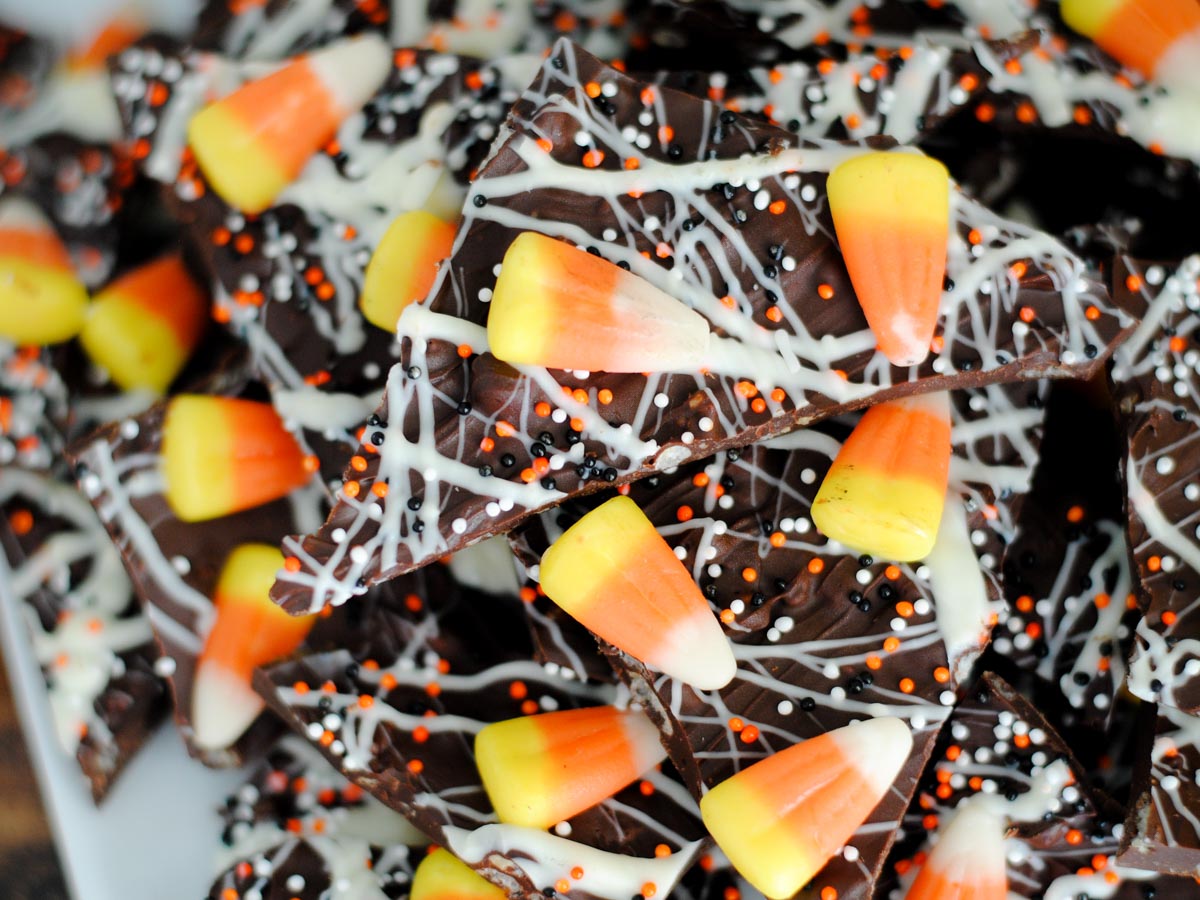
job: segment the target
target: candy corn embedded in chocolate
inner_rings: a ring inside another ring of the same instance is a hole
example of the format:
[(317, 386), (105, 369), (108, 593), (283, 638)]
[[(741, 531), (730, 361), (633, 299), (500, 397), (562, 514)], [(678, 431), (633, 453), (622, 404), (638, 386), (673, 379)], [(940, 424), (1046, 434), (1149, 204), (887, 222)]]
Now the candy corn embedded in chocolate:
[(812, 521), (823, 534), (855, 551), (895, 561), (912, 561), (924, 558), (933, 548), (945, 500), (951, 451), (949, 394), (939, 392), (884, 402), (867, 410), (843, 445), (825, 477), (812, 506)]
[(1193, 0), (1063, 0), (1060, 8), (1063, 19), (1071, 28), (1091, 38), (1103, 49), (1119, 61), (1165, 84), (1200, 92), (1200, 4)]
[(949, 226), (949, 173), (939, 161), (918, 154), (895, 152), (871, 152), (838, 165), (828, 176), (828, 198), (838, 240), (856, 295), (882, 353), (896, 366), (911, 366), (921, 363), (928, 355), (936, 326), (946, 267)]
[(502, 889), (488, 881), (447, 850), (438, 848), (424, 857), (415, 871), (409, 895), (410, 900), (505, 900), (507, 895)]
[(582, 517), (547, 550), (540, 563), (540, 583), (548, 597), (601, 638), (642, 661), (698, 689), (713, 690), (725, 686), (735, 674), (736, 662), (726, 637), (690, 574), (634, 501), (619, 495)]
[(772, 900), (787, 899), (801, 889), (847, 841), (892, 786), (913, 745), (909, 726), (899, 718), (883, 717), (854, 723), (792, 746), (758, 762), (713, 787), (700, 801), (702, 818), (711, 835), (736, 869), (755, 887)]
[(146, 264), (119, 278), (98, 294), (90, 308), (79, 340), (94, 362), (103, 367), (118, 386), (126, 390), (142, 388), (162, 394), (183, 367), (202, 335), (208, 316), (208, 298), (187, 272), (179, 255), (170, 255)]
[(702, 316), (649, 282), (597, 256), (535, 232), (523, 232), (513, 242), (506, 252), (490, 305), (487, 327), (490, 350), (497, 358), (513, 364), (528, 364), (551, 368), (612, 372), (649, 372), (694, 370), (703, 367), (709, 349), (709, 328)]
[(1004, 838), (1005, 822), (980, 804), (967, 801), (944, 829), (905, 896), (907, 900), (1004, 900), (1008, 895)]
[(475, 739), (475, 758), (486, 791), (501, 822), (537, 828), (547, 828), (605, 800), (651, 769), (665, 757), (656, 726), (642, 713), (606, 706), (545, 713), (487, 725)]
[(364, 284), (359, 303), (365, 319), (394, 334), (400, 313), (412, 302), (424, 299), (436, 276), (438, 264), (450, 255), (455, 233), (454, 226), (425, 211), (417, 210), (404, 213), (394, 220), (375, 249), (365, 272)]
[(169, 401), (163, 431), (162, 462), (165, 481), (165, 496), (176, 516), (184, 521), (195, 522), (226, 515), (283, 497), (311, 477), (305, 455), (270, 404), (231, 398), (181, 394)]
[(374, 33), (344, 40), (297, 58), (267, 76), (248, 83), (198, 112), (189, 125), (188, 138), (198, 163), (215, 190), (224, 200), (245, 212), (257, 213), (270, 206), (278, 194), (295, 179), (311, 155), (333, 138), (342, 120), (361, 107), (383, 83), (391, 66), (391, 55), (384, 40)]
[(75, 275), (69, 254), (49, 222), (36, 206), (22, 198), (10, 197), (0, 201), (0, 336), (20, 344), (43, 344), (60, 342), (75, 336), (83, 325), (88, 298), (86, 290)]
[(317, 616), (292, 617), (269, 600), (269, 590), (277, 572), (285, 563), (281, 552), (275, 547), (263, 544), (244, 544), (235, 549), (225, 562), (213, 597), (217, 615), (198, 660), (192, 699), (192, 722), (195, 744), (203, 749), (220, 749), (232, 745), (264, 708), (264, 700), (250, 688), (254, 668), (288, 656), (305, 640)]

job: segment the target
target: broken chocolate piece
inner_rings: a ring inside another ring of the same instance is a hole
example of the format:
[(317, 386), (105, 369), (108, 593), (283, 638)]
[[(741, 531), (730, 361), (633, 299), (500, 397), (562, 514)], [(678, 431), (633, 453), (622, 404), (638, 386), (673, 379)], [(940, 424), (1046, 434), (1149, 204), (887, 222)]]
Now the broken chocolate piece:
[[(1131, 322), (1084, 273), (1083, 264), (1053, 239), (996, 217), (955, 192), (945, 294), (932, 356), (920, 367), (893, 369), (876, 352), (835, 243), (822, 192), (830, 166), (867, 148), (833, 144), (795, 147), (788, 133), (740, 118), (705, 101), (636, 82), (563, 42), (515, 108), (508, 132), (473, 183), (452, 259), (440, 272), (429, 302), (406, 308), (397, 333), (405, 352), (389, 378), (388, 399), (366, 432), (368, 468), (347, 474), (362, 491), (380, 479), (390, 486), (388, 500), (368, 503), (342, 496), (325, 526), (314, 535), (284, 544), (300, 568), (278, 582), (273, 596), (292, 612), (311, 611), (496, 532), (570, 495), (618, 484), (892, 396), (1034, 376), (1087, 375)], [(499, 262), (513, 239), (524, 230), (540, 231), (597, 252), (692, 305), (711, 322), (711, 366), (692, 373), (614, 375), (510, 366), (488, 353), (483, 328)]]
[(150, 625), (139, 608), (117, 552), (93, 510), (75, 488), (49, 476), (0, 465), (0, 547), (9, 562), (3, 573), (12, 602), (20, 603), (32, 647), (46, 680), (49, 707), (59, 745), (75, 758), (90, 783), (93, 800), (98, 804), (167, 711), (167, 692), (156, 667)]

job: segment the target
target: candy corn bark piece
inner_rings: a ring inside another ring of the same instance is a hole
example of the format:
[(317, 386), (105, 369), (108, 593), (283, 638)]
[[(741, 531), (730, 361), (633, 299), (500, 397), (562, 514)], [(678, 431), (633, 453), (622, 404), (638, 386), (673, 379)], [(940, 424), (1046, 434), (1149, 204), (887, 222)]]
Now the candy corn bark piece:
[(643, 713), (605, 706), (548, 713), (494, 723), (481, 730), (475, 740), (476, 762), (486, 791), (501, 822), (537, 828), (550, 827), (612, 796), (662, 760), (665, 755), (655, 726)]
[(292, 617), (268, 599), (276, 572), (284, 566), (283, 555), (276, 547), (260, 544), (244, 544), (235, 549), (225, 562), (215, 592), (216, 617), (198, 660), (192, 699), (193, 742), (202, 749), (219, 749), (232, 745), (263, 709), (264, 701), (251, 688), (251, 674), (256, 667), (288, 656), (301, 644), (313, 626), (316, 616)]
[(424, 299), (434, 281), (439, 263), (450, 255), (456, 228), (427, 212), (418, 210), (403, 213), (391, 224), (376, 248), (366, 269), (363, 289), (359, 303), (364, 316), (375, 325), (394, 334), (401, 311), (412, 302)]
[(737, 667), (731, 648), (709, 606), (685, 567), (632, 499), (618, 495), (583, 517), (547, 550), (540, 563), (540, 582), (548, 597), (601, 638), (642, 661), (703, 691), (721, 688), (731, 680)]
[(949, 174), (944, 165), (930, 158), (910, 153), (874, 152), (861, 155), (837, 166), (828, 177), (828, 199), (838, 241), (857, 297), (881, 351), (895, 366), (919, 365), (928, 355), (936, 326), (945, 273), (949, 227)]
[(106, 370), (117, 385), (126, 390), (144, 388), (162, 394), (182, 368), (201, 337), (207, 320), (208, 297), (191, 278), (178, 255), (170, 255), (141, 266), (115, 281), (96, 296), (80, 336), (81, 343), (92, 359)]
[(445, 849), (439, 848), (424, 857), (414, 873), (409, 900), (505, 900), (507, 895), (502, 889), (488, 881)]
[(67, 251), (48, 221), (34, 205), (20, 198), (8, 198), (0, 202), (0, 336), (21, 344), (43, 344), (60, 342), (75, 336), (83, 325), (88, 298), (86, 290), (76, 277)]
[(166, 499), (179, 519), (190, 522), (206, 520), (257, 506), (283, 496), (309, 479), (305, 456), (270, 404), (230, 398), (181, 394), (170, 401), (164, 422), (162, 456)]
[(905, 721), (892, 717), (882, 717), (851, 724), (779, 751), (715, 786), (701, 799), (701, 816), (710, 833), (736, 869), (756, 888), (773, 900), (789, 898), (799, 890), (836, 854), (892, 786), (912, 747), (912, 735)]
[(1063, 19), (1072, 28), (1090, 38), (1118, 61), (1166, 84), (1200, 91), (1200, 4), (1193, 0), (1063, 0), (1060, 8)]
[(694, 311), (645, 280), (605, 260), (570, 245), (533, 232), (523, 232), (513, 242), (506, 253), (490, 305), (487, 330), (490, 349), (497, 358), (513, 364), (539, 365), (550, 368), (613, 372), (692, 371), (704, 365), (710, 342), (707, 322)]
[(945, 500), (951, 451), (949, 394), (939, 392), (880, 403), (866, 412), (843, 445), (825, 477), (812, 506), (812, 520), (823, 534), (851, 549), (895, 561), (912, 561), (924, 558), (933, 548)]
[(347, 39), (295, 59), (269, 75), (248, 83), (198, 112), (189, 125), (188, 138), (199, 165), (217, 193), (230, 204), (250, 213), (261, 212), (298, 175), (311, 155), (333, 138), (343, 119), (360, 108), (383, 83), (391, 67), (391, 54), (382, 38), (371, 34)]
[(955, 815), (943, 832), (906, 895), (906, 900), (1004, 900), (1008, 895), (1004, 839), (1005, 824), (1001, 819), (979, 804), (968, 801)]

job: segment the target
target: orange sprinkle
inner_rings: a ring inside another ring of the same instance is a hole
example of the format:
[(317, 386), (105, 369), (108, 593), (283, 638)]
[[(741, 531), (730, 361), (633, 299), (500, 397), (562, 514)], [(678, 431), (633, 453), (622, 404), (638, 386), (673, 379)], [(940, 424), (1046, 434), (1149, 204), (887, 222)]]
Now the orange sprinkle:
[(900, 577), (901, 573), (900, 569), (896, 565), (892, 564), (886, 567), (884, 575), (890, 580), (896, 580)]
[(981, 244), (983, 240), (983, 236), (979, 229), (972, 229), (968, 234), (968, 241), (973, 245)]
[(1174, 353), (1182, 353), (1186, 349), (1187, 343), (1184, 337), (1176, 335), (1171, 338), (1169, 342), (1169, 349)]
[(915, 612), (913, 604), (907, 601), (900, 601), (895, 607), (897, 614), (903, 618), (910, 618)]
[(1085, 512), (1082, 506), (1074, 505), (1068, 509), (1066, 516), (1068, 522), (1077, 523), (1083, 520)]
[(751, 567), (747, 567), (742, 570), (742, 577), (745, 582), (753, 582), (757, 580), (758, 576), (757, 570)]
[(1032, 611), (1034, 607), (1034, 601), (1032, 597), (1028, 595), (1020, 595), (1017, 599), (1015, 604), (1018, 610), (1025, 613)]
[(655, 883), (651, 882), (646, 882), (641, 887), (640, 892), (646, 900), (650, 900), (657, 894), (657, 887)]
[(386, 691), (391, 691), (398, 685), (398, 681), (392, 673), (385, 673), (381, 678), (380, 685)]
[(723, 609), (719, 615), (721, 622), (725, 624), (730, 624), (734, 622), (736, 617), (731, 609)]
[(1130, 274), (1125, 281), (1126, 288), (1131, 291), (1134, 292), (1141, 290), (1144, 282), (1140, 276), (1136, 274)]
[(782, 548), (786, 543), (786, 536), (781, 532), (776, 531), (771, 534), (769, 540), (770, 545), (775, 548)]
[(736, 302), (734, 298), (730, 295), (726, 295), (720, 298), (720, 302), (726, 307), (733, 310), (736, 306)]
[(1177, 616), (1175, 612), (1168, 610), (1161, 613), (1161, 622), (1167, 626), (1171, 626), (1175, 624), (1177, 620)]
[(994, 120), (996, 113), (996, 109), (992, 104), (984, 102), (979, 104), (976, 108), (975, 113), (977, 120), (986, 123)]
[(356, 481), (349, 481), (344, 484), (343, 489), (345, 495), (352, 499), (358, 497), (361, 489), (360, 483)]
[(818, 284), (817, 292), (819, 297), (824, 300), (829, 300), (833, 298), (835, 294), (833, 287), (827, 283)]
[(1029, 747), (1030, 743), (1030, 737), (1026, 734), (1018, 734), (1014, 736), (1014, 744), (1020, 749), (1025, 749)]
[(822, 888), (820, 894), (820, 900), (837, 900), (838, 896), (837, 890), (833, 887), (827, 885)]
[(1090, 108), (1081, 104), (1076, 106), (1073, 112), (1073, 118), (1076, 123), (1083, 126), (1089, 125), (1093, 120), (1093, 114)]
[(10, 525), (14, 533), (18, 536), (23, 536), (29, 533), (33, 527), (34, 523), (34, 518), (31, 512), (26, 509), (18, 509), (12, 513), (9, 519)]
[(379, 498), (383, 498), (387, 496), (389, 489), (387, 482), (377, 482), (372, 485), (371, 492)]
[(912, 679), (907, 677), (900, 680), (899, 687), (902, 692), (908, 694), (913, 692), (915, 688), (915, 684)]
[(1158, 572), (1161, 568), (1161, 557), (1154, 555), (1147, 560), (1147, 568), (1152, 572)]
[(754, 399), (751, 404), (752, 411), (756, 413), (764, 413), (766, 410), (766, 401), (760, 397)]
[(605, 158), (605, 154), (598, 149), (593, 148), (585, 153), (582, 160), (584, 166), (588, 168), (595, 168), (600, 166)]
[(649, 86), (642, 89), (639, 96), (643, 105), (649, 106), (654, 103), (656, 95), (655, 89)]
[(1035, 640), (1041, 636), (1042, 632), (1042, 627), (1040, 623), (1036, 622), (1029, 622), (1025, 628), (1025, 633), (1031, 638)]
[(458, 356), (465, 359), (470, 357), (473, 353), (472, 348), (466, 344), (460, 344), (457, 349)]
[(948, 668), (944, 667), (937, 667), (934, 671), (934, 679), (939, 683), (947, 683), (950, 679), (951, 674)]
[(293, 684), (292, 688), (298, 695), (304, 695), (309, 693), (310, 689), (309, 685), (304, 682), (298, 681)]
[(539, 401), (535, 406), (535, 413), (540, 417), (548, 417), (552, 412), (550, 404), (545, 401)]
[(357, 703), (360, 708), (369, 709), (374, 706), (374, 697), (364, 694), (359, 696)]
[(783, 318), (783, 314), (778, 306), (772, 305), (765, 312), (766, 318), (771, 321), (777, 323), (781, 322)]
[(768, 207), (768, 210), (773, 214), (778, 215), (782, 214), (786, 209), (787, 204), (783, 199), (773, 201)]
[(569, 424), (572, 430), (578, 432), (583, 432), (585, 425), (583, 419), (576, 417), (570, 418)]
[(865, 663), (868, 668), (872, 670), (877, 670), (882, 667), (882, 662), (881, 658), (873, 654), (866, 657)]
[(883, 642), (883, 649), (889, 653), (893, 652), (899, 648), (901, 642), (896, 636), (890, 636)]
[(772, 390), (770, 397), (775, 403), (782, 403), (787, 397), (786, 392), (781, 388), (776, 388)]
[(736, 390), (744, 397), (748, 399), (757, 396), (758, 392), (758, 387), (751, 382), (745, 381), (739, 381), (736, 386)]
[(285, 559), (284, 566), (285, 570), (292, 572), (298, 572), (301, 568), (301, 562), (296, 556), (290, 556)]
[(693, 518), (694, 513), (691, 507), (686, 505), (681, 505), (677, 510), (676, 516), (678, 521), (682, 522), (686, 522)]
[(610, 389), (604, 388), (598, 391), (597, 397), (598, 401), (603, 405), (611, 403), (614, 397), (613, 393)]
[(1098, 609), (1105, 609), (1110, 603), (1110, 596), (1106, 593), (1101, 592), (1094, 598), (1094, 602)]
[[(640, 168), (640, 160), (635, 157), (630, 157), (624, 160), (623, 167), (627, 170), (632, 171)], [(628, 193), (636, 199), (641, 196), (643, 192), (635, 189)]]
[(1019, 312), (1019, 317), (1021, 321), (1027, 324), (1033, 322), (1036, 317), (1035, 311), (1030, 306), (1023, 306)]
[(1072, 845), (1077, 845), (1081, 843), (1083, 839), (1082, 833), (1076, 829), (1072, 829), (1067, 832), (1066, 837), (1067, 842)]
[(825, 566), (823, 559), (814, 557), (816, 558), (811, 559), (807, 565), (807, 569), (810, 574), (818, 574), (822, 572)]
[(494, 440), (489, 437), (484, 437), (480, 443), (480, 448), (485, 452), (490, 452), (494, 450), (495, 444)]
[(367, 462), (365, 458), (359, 455), (354, 455), (350, 461), (350, 467), (357, 472), (362, 472), (366, 470), (367, 466)]
[(505, 420), (498, 420), (495, 426), (496, 433), (501, 437), (511, 437), (515, 432), (515, 427), (510, 423)]

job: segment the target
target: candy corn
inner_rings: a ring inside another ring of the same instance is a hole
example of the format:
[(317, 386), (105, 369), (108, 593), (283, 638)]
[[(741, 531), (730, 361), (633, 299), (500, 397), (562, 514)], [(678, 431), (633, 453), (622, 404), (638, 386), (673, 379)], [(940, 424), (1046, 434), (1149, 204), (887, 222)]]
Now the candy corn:
[(198, 660), (192, 698), (193, 741), (202, 749), (220, 749), (232, 745), (263, 709), (264, 701), (250, 687), (253, 669), (290, 655), (306, 638), (317, 616), (292, 617), (269, 600), (269, 591), (277, 573), (284, 565), (283, 555), (276, 547), (260, 544), (244, 544), (235, 549), (225, 562), (213, 598), (217, 614)]
[(433, 283), (439, 263), (450, 255), (455, 233), (455, 227), (424, 211), (411, 211), (401, 215), (391, 224), (376, 248), (366, 269), (363, 290), (359, 301), (364, 317), (374, 325), (394, 333), (400, 314), (407, 305), (425, 297)]
[(501, 822), (537, 828), (550, 827), (610, 797), (661, 761), (665, 756), (656, 728), (643, 713), (606, 706), (547, 713), (499, 722), (485, 727), (475, 738), (475, 758), (486, 791)]
[(391, 67), (391, 54), (383, 38), (370, 34), (341, 41), (295, 59), (269, 75), (249, 83), (198, 112), (188, 127), (188, 138), (199, 165), (217, 193), (230, 204), (250, 213), (263, 211), (294, 180), (313, 153), (330, 141), (345, 118), (359, 109), (383, 83)]
[(41, 344), (61, 342), (75, 336), (83, 325), (88, 298), (86, 290), (76, 277), (67, 251), (42, 213), (32, 204), (20, 198), (12, 197), (0, 201), (0, 336), (21, 344)]
[(1064, 21), (1072, 28), (1090, 38), (1117, 60), (1165, 84), (1200, 91), (1200, 4), (1193, 0), (1062, 0), (1060, 10)]
[(752, 765), (711, 789), (700, 801), (702, 819), (718, 845), (741, 875), (771, 900), (784, 900), (797, 892), (838, 852), (888, 791), (911, 751), (912, 739), (908, 726), (899, 718), (885, 717), (858, 722), (794, 745)]
[(269, 404), (223, 397), (180, 395), (170, 401), (164, 422), (162, 456), (166, 499), (177, 517), (184, 521), (200, 521), (223, 516), (280, 498), (310, 479), (304, 453)]
[(207, 320), (208, 298), (188, 274), (179, 255), (170, 255), (139, 267), (111, 284), (96, 296), (80, 336), (81, 343), (92, 359), (106, 370), (116, 384), (126, 390), (144, 388), (162, 394), (183, 367), (202, 334)]
[(521, 233), (505, 254), (490, 306), (487, 341), (494, 356), (509, 363), (536, 365), (552, 368), (612, 372), (688, 371), (705, 366), (710, 334), (706, 321), (690, 308), (643, 279), (611, 263), (561, 241), (532, 232)]
[(109, 58), (126, 48), (146, 32), (146, 24), (131, 10), (126, 10), (112, 19), (87, 41), (69, 52), (66, 58), (66, 65), (73, 69), (94, 69), (103, 67)]
[(508, 896), (501, 888), (492, 884), (447, 850), (439, 848), (424, 857), (414, 873), (409, 896), (410, 900), (504, 900)]
[(930, 158), (910, 153), (872, 152), (838, 165), (828, 176), (828, 198), (838, 240), (857, 297), (881, 351), (895, 366), (919, 365), (928, 354), (936, 326), (945, 272), (949, 226), (949, 175), (944, 165)]
[(703, 691), (721, 688), (733, 678), (737, 666), (730, 645), (691, 576), (636, 504), (627, 497), (617, 496), (581, 518), (546, 551), (540, 563), (540, 582), (548, 597), (600, 637), (642, 661)]
[(906, 895), (906, 900), (1004, 900), (1008, 896), (1003, 821), (979, 804), (968, 802), (955, 816), (943, 831)]
[(866, 412), (845, 442), (824, 479), (812, 506), (812, 521), (822, 533), (856, 551), (896, 561), (912, 561), (924, 558), (933, 548), (945, 500), (951, 451), (949, 394), (940, 392), (881, 403)]

